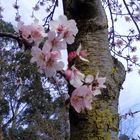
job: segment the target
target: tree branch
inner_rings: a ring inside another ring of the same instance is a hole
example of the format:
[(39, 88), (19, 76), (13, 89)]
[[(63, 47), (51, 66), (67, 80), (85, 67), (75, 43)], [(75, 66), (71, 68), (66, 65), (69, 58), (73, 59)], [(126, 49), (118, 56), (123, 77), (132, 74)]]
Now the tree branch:
[(0, 32), (0, 37), (3, 38), (9, 38), (13, 39), (17, 41), (20, 47), (21, 47), (23, 43), (21, 38), (17, 35), (10, 33)]
[(138, 25), (130, 11), (125, 0), (123, 0), (123, 2), (129, 14), (135, 25), (139, 34), (140, 37), (140, 30)]

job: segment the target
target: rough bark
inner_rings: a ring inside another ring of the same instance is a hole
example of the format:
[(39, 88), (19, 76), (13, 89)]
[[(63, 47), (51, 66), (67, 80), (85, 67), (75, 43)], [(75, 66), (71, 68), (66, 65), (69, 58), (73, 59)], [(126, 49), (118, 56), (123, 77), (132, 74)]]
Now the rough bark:
[(0, 140), (3, 140), (3, 133), (0, 127)]
[[(75, 44), (68, 49), (77, 48), (80, 42), (85, 50), (86, 49), (88, 53), (88, 59), (91, 63), (86, 63), (77, 61), (76, 66), (85, 74), (91, 74), (95, 75), (98, 72), (100, 72), (100, 76), (106, 77), (107, 79), (106, 83), (107, 87), (106, 89), (102, 90), (102, 95), (98, 96), (96, 101), (94, 101), (92, 107), (94, 108), (90, 111), (83, 112), (78, 115), (71, 106), (70, 111), (70, 130), (71, 140), (118, 140), (118, 126), (119, 122), (118, 111), (118, 99), (121, 86), (125, 78), (125, 70), (122, 64), (116, 59), (112, 57), (110, 53), (108, 44), (107, 21), (105, 13), (100, 0), (64, 0), (64, 12), (69, 18), (73, 18), (77, 21), (78, 25), (79, 31)], [(68, 90), (71, 92), (71, 88)]]
[[(3, 114), (2, 110), (3, 110), (1, 106), (0, 106), (0, 140), (3, 140), (3, 136), (2, 125), (2, 120)], [(3, 99), (1, 95), (2, 95), (1, 92), (2, 90), (3, 92), (2, 88), (3, 90), (3, 85), (1, 76), (0, 77), (0, 105), (1, 105), (1, 102)], [(0, 61), (1, 66), (2, 64), (1, 59)], [(1, 74), (1, 70), (0, 73)], [(1, 67), (0, 66), (0, 68), (1, 68)]]

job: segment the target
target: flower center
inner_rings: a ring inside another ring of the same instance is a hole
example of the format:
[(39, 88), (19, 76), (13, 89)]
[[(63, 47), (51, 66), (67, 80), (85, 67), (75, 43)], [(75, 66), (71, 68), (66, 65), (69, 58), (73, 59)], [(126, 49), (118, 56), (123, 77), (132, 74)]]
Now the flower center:
[(47, 66), (52, 67), (54, 62), (54, 60), (50, 58), (47, 62)]

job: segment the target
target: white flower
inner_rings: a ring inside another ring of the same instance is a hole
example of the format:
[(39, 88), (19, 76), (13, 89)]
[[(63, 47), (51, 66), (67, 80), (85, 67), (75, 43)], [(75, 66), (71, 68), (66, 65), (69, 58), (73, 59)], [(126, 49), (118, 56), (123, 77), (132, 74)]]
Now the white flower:
[(96, 88), (96, 89), (92, 91), (92, 95), (94, 96), (99, 95), (101, 94), (101, 90), (98, 88)]
[(93, 93), (91, 93), (95, 96), (101, 94), (100, 88), (101, 89), (102, 88), (106, 88), (106, 86), (104, 84), (106, 80), (106, 77), (99, 77), (99, 72), (98, 74), (97, 72), (96, 77), (94, 81), (95, 81), (93, 85)]
[(106, 88), (106, 86), (104, 84), (106, 80), (106, 77), (101, 77), (97, 76), (100, 74), (98, 73), (97, 73), (95, 78), (91, 75), (87, 75), (84, 81), (85, 83), (89, 85), (89, 87), (92, 91), (93, 96), (95, 96), (101, 94), (100, 88), (101, 89), (102, 88)]
[(35, 42), (41, 42), (44, 37), (48, 35), (46, 34), (43, 26), (36, 24), (38, 23), (34, 23), (30, 25), (31, 35), (31, 36)]
[(91, 104), (93, 100), (92, 95), (92, 91), (86, 86), (81, 86), (77, 88), (72, 92), (72, 94), (70, 100), (70, 102), (74, 109), (79, 113), (83, 110), (86, 109), (90, 110), (92, 109), (92, 105)]
[(18, 32), (19, 32), (20, 35), (26, 40), (28, 40), (30, 35), (30, 26), (28, 26), (24, 25), (24, 22), (18, 22), (17, 27), (15, 30)]
[(60, 62), (61, 56), (60, 52), (56, 51), (51, 51), (53, 52), (47, 51), (49, 50), (46, 46), (42, 48), (42, 51), (40, 48), (36, 47), (32, 47), (31, 52), (32, 55), (31, 62), (32, 63), (36, 62), (39, 69), (39, 72), (42, 73), (44, 72), (45, 73), (47, 77), (51, 77), (55, 75), (56, 74), (56, 70), (57, 71), (63, 70), (64, 66), (64, 64), (61, 60)]
[(71, 70), (72, 70), (70, 80), (70, 84), (75, 87), (77, 87), (75, 88), (79, 87), (83, 85), (83, 80), (84, 82), (85, 75), (83, 74), (77, 69), (73, 66), (72, 65)]
[(36, 62), (38, 67), (44, 67), (45, 65), (45, 54), (41, 49), (36, 46), (33, 46), (31, 50), (31, 53), (32, 57), (30, 61), (32, 63)]
[(104, 84), (106, 80), (106, 77), (99, 77), (99, 73), (96, 74), (96, 79), (95, 80), (97, 81), (98, 85), (97, 87), (102, 88), (106, 88), (106, 86)]
[(76, 51), (77, 56), (79, 56), (79, 57), (82, 61), (89, 62), (89, 60), (85, 59), (81, 54), (81, 50), (82, 48), (81, 43)]
[(63, 16), (59, 16), (59, 19), (56, 21), (50, 21), (50, 29), (53, 31), (57, 32), (68, 44), (72, 44), (74, 41), (75, 37), (78, 32), (77, 25), (76, 27), (76, 22), (73, 20), (67, 20), (67, 18), (64, 14)]
[(87, 75), (85, 79), (85, 83), (90, 84), (93, 82), (94, 78), (92, 75)]
[(22, 22), (18, 22), (17, 28), (15, 29), (18, 33), (19, 31), (19, 33), (22, 37), (23, 38), (29, 42), (35, 41), (33, 42), (38, 43), (40, 43), (42, 40), (46, 35), (45, 31), (43, 26), (38, 25), (38, 24), (39, 23), (35, 22), (30, 25), (24, 25), (24, 23)]
[(63, 70), (64, 66), (64, 62), (60, 61), (61, 57), (60, 53), (58, 51), (54, 51), (49, 53), (48, 54), (47, 58), (48, 57), (46, 64), (45, 71), (45, 73), (47, 77), (51, 77), (55, 75), (56, 73), (56, 71), (60, 71)]
[(48, 45), (52, 47), (50, 48), (54, 51), (55, 50), (59, 51), (63, 49), (66, 49), (66, 44), (64, 40), (63, 40), (59, 37), (58, 37), (54, 31), (50, 31), (49, 33), (48, 31), (48, 39), (44, 45)]

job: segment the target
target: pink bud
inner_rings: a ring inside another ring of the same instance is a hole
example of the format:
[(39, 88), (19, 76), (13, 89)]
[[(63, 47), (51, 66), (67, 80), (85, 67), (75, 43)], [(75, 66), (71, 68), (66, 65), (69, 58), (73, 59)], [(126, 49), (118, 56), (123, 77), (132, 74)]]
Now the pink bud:
[(73, 51), (69, 53), (68, 56), (68, 60), (70, 61), (76, 57), (77, 55), (76, 51)]
[(84, 50), (80, 51), (80, 54), (78, 54), (82, 57), (86, 57), (87, 55), (86, 51)]
[(69, 79), (71, 78), (72, 72), (70, 69), (67, 69), (65, 72), (66, 79), (70, 80)]

